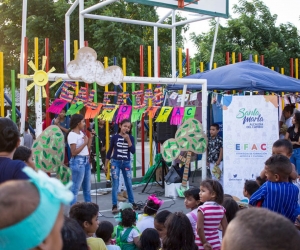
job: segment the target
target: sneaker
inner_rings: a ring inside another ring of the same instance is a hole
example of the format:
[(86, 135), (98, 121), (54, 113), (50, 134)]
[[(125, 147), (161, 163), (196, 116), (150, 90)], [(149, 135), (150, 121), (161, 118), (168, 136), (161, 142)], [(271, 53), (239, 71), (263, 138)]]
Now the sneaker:
[(132, 209), (135, 210), (140, 210), (138, 206), (137, 207), (136, 203), (132, 203)]
[(117, 205), (113, 205), (112, 209), (112, 213), (115, 214), (117, 214), (119, 211), (117, 207)]
[(124, 198), (128, 199), (128, 195), (126, 191), (124, 191), (121, 193)]
[(121, 202), (125, 202), (126, 200), (127, 199), (123, 197), (122, 193), (119, 193), (117, 197), (117, 200)]

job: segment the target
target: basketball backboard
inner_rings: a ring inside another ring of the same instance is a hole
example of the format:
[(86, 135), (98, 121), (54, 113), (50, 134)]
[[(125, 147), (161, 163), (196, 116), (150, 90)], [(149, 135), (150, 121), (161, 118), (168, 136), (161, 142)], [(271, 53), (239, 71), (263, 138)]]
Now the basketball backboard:
[(137, 3), (154, 6), (180, 10), (189, 12), (202, 14), (210, 16), (229, 18), (229, 0), (201, 0), (196, 2), (195, 0), (184, 0), (184, 4), (187, 5), (183, 8), (178, 8), (178, 1), (176, 0), (125, 0), (128, 2)]

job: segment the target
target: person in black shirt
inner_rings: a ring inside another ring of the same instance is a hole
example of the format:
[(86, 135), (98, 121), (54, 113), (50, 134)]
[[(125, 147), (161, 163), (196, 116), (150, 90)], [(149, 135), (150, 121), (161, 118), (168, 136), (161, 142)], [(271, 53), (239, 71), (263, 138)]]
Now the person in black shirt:
[(296, 167), (297, 173), (300, 174), (300, 137), (299, 139), (300, 133), (300, 112), (296, 112), (294, 115), (292, 120), (293, 126), (289, 127), (284, 138), (290, 140), (293, 146), (293, 153), (290, 159), (290, 160)]

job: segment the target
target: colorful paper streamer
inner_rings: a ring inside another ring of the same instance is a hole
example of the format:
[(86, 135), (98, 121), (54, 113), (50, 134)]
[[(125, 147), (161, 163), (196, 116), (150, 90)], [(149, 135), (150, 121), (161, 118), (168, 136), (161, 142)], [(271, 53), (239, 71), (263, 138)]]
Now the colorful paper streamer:
[(193, 118), (195, 117), (196, 109), (196, 107), (185, 107), (183, 121), (184, 122), (188, 119)]
[(140, 121), (144, 112), (145, 112), (146, 108), (147, 107), (143, 107), (141, 108), (134, 108), (132, 111), (131, 118), (131, 122), (133, 122)]
[(173, 125), (181, 125), (184, 114), (184, 107), (174, 107), (172, 113), (170, 124)]
[(173, 108), (174, 107), (162, 107), (158, 116), (155, 121), (156, 122), (167, 122), (169, 116)]
[(77, 102), (71, 105), (66, 114), (67, 115), (71, 115), (75, 114), (81, 110), (84, 106), (84, 103), (80, 101), (78, 102)]
[(89, 107), (86, 107), (85, 119), (93, 119), (98, 115), (99, 115), (102, 105), (101, 103), (95, 108), (97, 109), (93, 109)]
[(157, 110), (158, 110), (159, 107), (153, 106), (151, 107), (149, 107), (147, 108), (145, 113), (148, 113), (149, 118), (152, 118), (153, 119), (155, 115)]
[(98, 120), (99, 119), (107, 121), (112, 121), (113, 118), (115, 113), (117, 110), (119, 106), (117, 105), (108, 105), (110, 106), (114, 106), (114, 109), (103, 109), (102, 113), (98, 116)]
[(68, 102), (65, 100), (60, 99), (56, 99), (46, 111), (47, 112), (53, 113), (55, 114), (59, 114), (61, 111), (65, 106)]
[(133, 106), (125, 105), (121, 105), (118, 112), (116, 119), (116, 123), (120, 123), (121, 121), (125, 119), (129, 119), (131, 113), (132, 107)]

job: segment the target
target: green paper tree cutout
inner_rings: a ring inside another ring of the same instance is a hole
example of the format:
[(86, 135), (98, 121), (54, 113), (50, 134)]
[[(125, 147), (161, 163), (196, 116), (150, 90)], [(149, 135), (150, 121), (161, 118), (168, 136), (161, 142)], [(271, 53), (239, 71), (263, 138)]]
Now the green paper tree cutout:
[[(183, 188), (187, 188), (188, 173), (191, 156), (191, 153), (200, 154), (204, 153), (206, 151), (207, 143), (207, 138), (203, 131), (202, 124), (198, 120), (191, 118), (186, 121), (180, 126), (175, 135), (175, 138), (172, 138), (164, 142), (162, 146), (162, 150), (163, 150), (162, 154), (165, 161), (170, 162), (177, 159), (177, 158), (181, 161), (185, 163), (185, 167), (183, 176), (182, 185)], [(186, 157), (180, 155), (180, 152), (188, 152)]]

